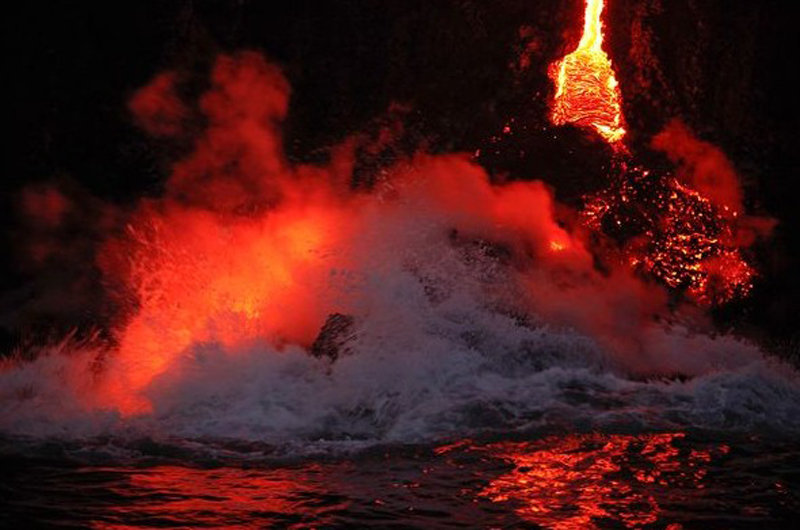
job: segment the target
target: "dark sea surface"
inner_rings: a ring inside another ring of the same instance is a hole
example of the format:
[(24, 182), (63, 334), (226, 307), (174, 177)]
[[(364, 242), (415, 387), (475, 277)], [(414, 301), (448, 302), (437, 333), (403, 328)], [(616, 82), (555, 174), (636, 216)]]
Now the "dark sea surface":
[(218, 528), (308, 527), (467, 528), (789, 528), (800, 511), (800, 446), (793, 440), (754, 436), (724, 437), (696, 433), (662, 432), (642, 434), (585, 434), (463, 440), (445, 444), (377, 446), (334, 456), (274, 457), (266, 447), (236, 443), (195, 443), (197, 453), (185, 442), (182, 449), (146, 441), (128, 445), (125, 452), (139, 456), (111, 463), (111, 457), (102, 450), (77, 450), (56, 442), (27, 449), (27, 457), (14, 453), (6, 439), (2, 464), (2, 526), (9, 528)]

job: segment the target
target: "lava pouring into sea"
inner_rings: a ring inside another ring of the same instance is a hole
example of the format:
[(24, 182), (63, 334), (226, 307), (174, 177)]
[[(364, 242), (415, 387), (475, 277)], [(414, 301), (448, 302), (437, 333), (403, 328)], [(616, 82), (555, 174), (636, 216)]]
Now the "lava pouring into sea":
[(743, 250), (757, 238), (770, 233), (771, 220), (743, 216), (742, 194), (738, 177), (723, 153), (713, 146), (696, 138), (680, 121), (675, 121), (653, 140), (652, 147), (667, 154), (679, 166), (677, 175), (656, 173), (634, 162), (623, 142), (626, 133), (621, 105), (622, 95), (610, 60), (603, 48), (603, 0), (586, 0), (582, 38), (574, 51), (550, 66), (549, 73), (556, 90), (552, 104), (551, 121), (556, 125), (570, 124), (593, 131), (614, 148), (617, 169), (607, 190), (586, 197), (583, 218), (593, 231), (611, 236), (621, 247), (621, 260), (634, 269), (657, 279), (672, 289), (684, 292), (695, 301), (707, 305), (721, 304), (749, 294), (756, 272), (743, 255)]

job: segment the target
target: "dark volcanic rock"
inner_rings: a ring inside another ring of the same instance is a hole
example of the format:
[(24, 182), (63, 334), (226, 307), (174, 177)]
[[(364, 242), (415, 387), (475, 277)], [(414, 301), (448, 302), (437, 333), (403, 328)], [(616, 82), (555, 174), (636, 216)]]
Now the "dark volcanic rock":
[(317, 358), (326, 357), (334, 362), (340, 355), (349, 354), (351, 351), (348, 345), (356, 336), (355, 329), (355, 320), (352, 316), (339, 313), (332, 313), (327, 319), (311, 347), (310, 353)]

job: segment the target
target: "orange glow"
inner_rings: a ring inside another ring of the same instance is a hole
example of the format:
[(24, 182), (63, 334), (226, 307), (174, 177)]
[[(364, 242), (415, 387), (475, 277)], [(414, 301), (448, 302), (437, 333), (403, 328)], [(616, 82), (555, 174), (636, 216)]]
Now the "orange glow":
[(571, 123), (581, 127), (592, 128), (607, 141), (612, 144), (620, 141), (626, 133), (621, 107), (621, 95), (610, 59), (603, 49), (603, 37), (601, 17), (604, 6), (603, 0), (586, 0), (586, 6), (583, 33), (577, 48), (571, 53), (550, 66), (549, 75), (557, 87), (552, 109), (551, 119), (556, 126)]
[[(343, 241), (352, 240), (352, 225), (358, 221), (361, 197), (340, 190), (339, 171), (347, 168), (347, 153), (338, 154), (328, 167), (290, 165), (283, 159), (281, 134), (276, 125), (286, 114), (290, 87), (280, 72), (257, 54), (249, 53), (220, 57), (211, 74), (212, 86), (199, 100), (209, 125), (196, 139), (194, 152), (174, 164), (165, 198), (143, 201), (127, 224), (127, 232), (107, 241), (98, 258), (107, 281), (122, 292), (130, 310), (116, 328), (117, 347), (100, 389), (100, 406), (115, 408), (125, 415), (142, 414), (153, 410), (145, 392), (154, 379), (171, 371), (196, 346), (214, 344), (229, 352), (260, 342), (280, 351), (287, 343), (309, 347), (330, 312), (340, 311), (346, 295), (329, 296), (329, 271), (352, 268), (339, 251)], [(156, 99), (162, 107), (181, 103), (159, 93)]]
[(134, 265), (125, 280), (137, 290), (139, 310), (121, 331), (116, 361), (122, 365), (121, 377), (109, 382), (113, 399), (126, 414), (149, 412), (149, 405), (134, 396), (156, 376), (162, 373), (191, 345), (213, 342), (231, 349), (254, 340), (265, 339), (277, 345), (286, 342), (310, 345), (331, 308), (319, 303), (324, 297), (324, 281), (331, 262), (325, 255), (325, 249), (336, 243), (346, 223), (343, 212), (333, 206), (307, 204), (286, 206), (263, 217), (226, 222), (217, 215), (197, 210), (176, 209), (162, 214), (152, 213), (148, 221), (151, 230), (136, 232), (136, 238), (129, 241), (127, 250)]
[(627, 242), (623, 250), (627, 263), (635, 270), (643, 271), (653, 276), (672, 289), (683, 291), (696, 302), (705, 305), (723, 304), (748, 295), (752, 289), (756, 271), (747, 261), (741, 251), (748, 245), (737, 234), (740, 230), (737, 224), (738, 216), (716, 205), (706, 196), (680, 183), (675, 177), (654, 174), (635, 166), (615, 185), (588, 199), (582, 215), (591, 229), (601, 231), (605, 225), (614, 235), (639, 232)]
[(726, 445), (710, 450), (693, 450), (685, 455), (674, 443), (683, 437), (682, 432), (639, 435), (606, 435), (596, 434), (555, 437), (535, 442), (503, 442), (487, 447), (491, 454), (510, 461), (514, 466), (513, 470), (493, 480), (480, 494), (494, 502), (514, 504), (518, 516), (537, 525), (558, 530), (597, 528), (596, 523), (605, 519), (619, 520), (629, 528), (656, 523), (663, 514), (656, 495), (660, 487), (679, 485), (684, 488), (702, 488), (707, 466), (713, 457), (728, 451)]

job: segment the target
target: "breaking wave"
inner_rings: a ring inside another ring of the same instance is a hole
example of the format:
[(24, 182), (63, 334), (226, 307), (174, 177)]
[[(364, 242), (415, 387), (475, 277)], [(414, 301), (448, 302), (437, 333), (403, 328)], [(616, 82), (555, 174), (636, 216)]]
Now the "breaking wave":
[(308, 349), (290, 343), (280, 347), (257, 341), (232, 351), (214, 342), (192, 345), (144, 391), (154, 408), (149, 413), (125, 418), (111, 408), (86, 408), (79, 385), (67, 384), (81, 374), (87, 386), (96, 378), (114, 377), (113, 363), (98, 371), (96, 348), (63, 346), (44, 352), (32, 362), (10, 362), (0, 374), (0, 430), (6, 437), (36, 440), (159, 440), (169, 443), (257, 442), (292, 452), (335, 447), (349, 449), (388, 443), (420, 443), (488, 433), (556, 431), (693, 429), (800, 434), (800, 379), (793, 369), (766, 358), (755, 346), (730, 337), (695, 334), (676, 326), (654, 323), (641, 340), (641, 355), (668, 358), (672, 372), (633, 372), (620, 363), (613, 350), (588, 334), (513, 311), (513, 293), (499, 288), (509, 282), (508, 271), (489, 258), (465, 260), (463, 252), (452, 248), (424, 267), (389, 266), (360, 282), (360, 288), (369, 292), (369, 302), (336, 340), (338, 359), (310, 355)]

